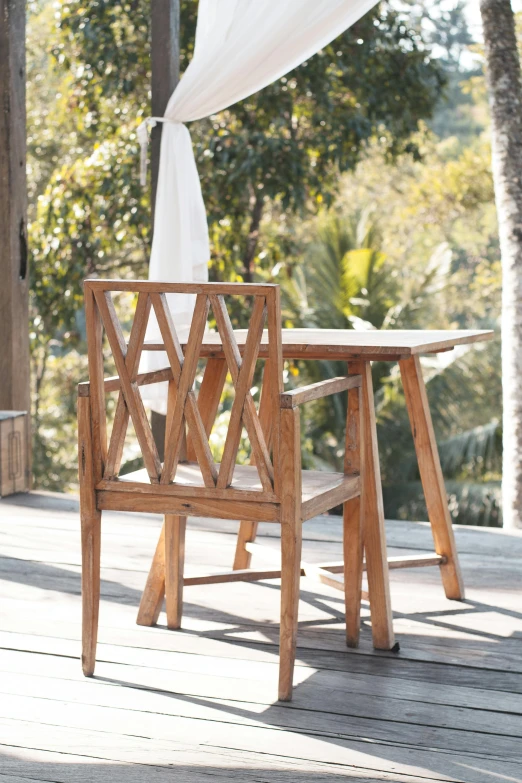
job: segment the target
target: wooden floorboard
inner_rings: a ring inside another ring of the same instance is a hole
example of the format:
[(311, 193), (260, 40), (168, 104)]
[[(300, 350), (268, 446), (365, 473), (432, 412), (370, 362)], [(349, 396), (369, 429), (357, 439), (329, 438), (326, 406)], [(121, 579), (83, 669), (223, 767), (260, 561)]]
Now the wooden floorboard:
[[(276, 702), (279, 581), (185, 588), (183, 631), (167, 631), (163, 613), (157, 628), (135, 626), (136, 611), (161, 522), (157, 516), (104, 513), (102, 528), (102, 594), (99, 653), (95, 679), (83, 679), (79, 662), (80, 614), (79, 522), (76, 498), (37, 494), (0, 500), (0, 782), (35, 781), (166, 781), (175, 771), (178, 781), (320, 782), (335, 780), (486, 783), (490, 781), (522, 781), (522, 536), (495, 530), (456, 528), (467, 590), (466, 602), (456, 603), (445, 600), (437, 568), (392, 571), (391, 575), (395, 630), (401, 649), (399, 654), (373, 652), (368, 607), (364, 608), (360, 650), (346, 650), (340, 594), (302, 578), (295, 697), (290, 705)], [(222, 571), (232, 563), (237, 523), (190, 518), (187, 536), (187, 573)], [(341, 554), (341, 520), (321, 516), (304, 525), (304, 558), (309, 562), (338, 560)], [(392, 522), (386, 524), (391, 555), (433, 550), (427, 524)], [(267, 548), (252, 559), (255, 567), (273, 564), (278, 555), (277, 525), (261, 525), (259, 541)]]

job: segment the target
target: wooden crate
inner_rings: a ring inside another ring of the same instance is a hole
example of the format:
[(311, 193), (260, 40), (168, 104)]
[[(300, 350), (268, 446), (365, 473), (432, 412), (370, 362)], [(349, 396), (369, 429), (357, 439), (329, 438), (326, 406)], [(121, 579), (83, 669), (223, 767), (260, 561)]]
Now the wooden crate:
[(0, 497), (20, 492), (27, 492), (30, 488), (30, 459), (29, 436), (29, 413), (21, 411), (0, 411)]

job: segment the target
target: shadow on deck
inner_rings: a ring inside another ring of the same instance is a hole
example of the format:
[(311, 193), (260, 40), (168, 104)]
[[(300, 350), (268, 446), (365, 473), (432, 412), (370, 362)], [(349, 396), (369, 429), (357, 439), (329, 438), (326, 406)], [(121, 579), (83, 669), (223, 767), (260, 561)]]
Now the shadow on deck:
[[(295, 696), (290, 706), (276, 703), (279, 586), (277, 581), (186, 588), (183, 631), (171, 633), (162, 622), (154, 629), (136, 627), (134, 618), (161, 520), (157, 517), (105, 513), (103, 522), (102, 593), (98, 663), (94, 679), (83, 679), (79, 663), (80, 605), (79, 526), (76, 499), (37, 493), (0, 500), (0, 780), (97, 781), (171, 780), (174, 771), (179, 781), (328, 781), (338, 779), (404, 781), (452, 780), (473, 783), (522, 780), (522, 578), (520, 571), (522, 536), (492, 529), (456, 528), (467, 591), (466, 602), (446, 601), (436, 568), (391, 572), (395, 630), (401, 646), (399, 655), (372, 650), (368, 610), (364, 611), (360, 650), (348, 651), (344, 645), (342, 594), (302, 579)], [(233, 555), (236, 523), (191, 518), (187, 540), (187, 568), (196, 572), (229, 567)], [(317, 562), (339, 558), (341, 549), (340, 520), (324, 516), (305, 525), (305, 559)], [(432, 549), (429, 527), (420, 523), (389, 522), (388, 541), (392, 555)], [(277, 550), (276, 525), (261, 529), (264, 544)]]

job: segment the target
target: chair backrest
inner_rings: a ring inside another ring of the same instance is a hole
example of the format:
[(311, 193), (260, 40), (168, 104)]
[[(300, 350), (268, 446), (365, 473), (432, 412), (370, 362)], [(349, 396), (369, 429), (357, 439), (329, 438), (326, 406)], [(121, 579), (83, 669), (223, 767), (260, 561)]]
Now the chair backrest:
[[(114, 280), (86, 280), (84, 286), (87, 333), (95, 480), (118, 478), (125, 439), (130, 417), (151, 484), (168, 484), (176, 480), (177, 466), (183, 457), (187, 434), (205, 486), (211, 495), (221, 496), (232, 482), (243, 425), (248, 437), (264, 494), (278, 494), (277, 466), (279, 450), (279, 395), (282, 390), (281, 316), (279, 287), (275, 285), (204, 283), (200, 284), (179, 284)], [(213, 357), (220, 353), (227, 365), (234, 389), (234, 396), (220, 466), (213, 459), (208, 441), (209, 427), (204, 425), (194, 388), (195, 378), (201, 356), (209, 315), (213, 316), (222, 347), (214, 346)], [(164, 461), (162, 466), (140, 391), (143, 384), (166, 379), (170, 381)], [(265, 387), (262, 394), (268, 396), (273, 436), (273, 461), (251, 392), (256, 364), (260, 351), (265, 325), (268, 331), (261, 348), (265, 357)], [(153, 312), (168, 359), (168, 366), (161, 370), (142, 374), (138, 373), (148, 322)], [(191, 294), (195, 300), (189, 334), (183, 350), (168, 304), (178, 295), (186, 297)], [(226, 303), (232, 297), (246, 297), (251, 304), (250, 321), (246, 337), (240, 348), (235, 337)], [(127, 341), (114, 301), (116, 296), (124, 293), (134, 295), (135, 306), (132, 320), (125, 312), (125, 321), (133, 320)], [(105, 331), (118, 376), (109, 380), (104, 379), (103, 335)], [(107, 443), (106, 392), (118, 391), (111, 437)]]

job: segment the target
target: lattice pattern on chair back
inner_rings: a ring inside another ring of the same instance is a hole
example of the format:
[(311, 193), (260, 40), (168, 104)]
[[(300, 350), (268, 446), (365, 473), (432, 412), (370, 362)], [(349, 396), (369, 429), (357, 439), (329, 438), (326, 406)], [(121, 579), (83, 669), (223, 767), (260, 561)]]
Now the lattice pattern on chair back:
[[(178, 464), (182, 458), (187, 433), (205, 485), (209, 489), (224, 490), (231, 485), (243, 426), (248, 436), (264, 493), (274, 493), (274, 468), (251, 391), (264, 328), (268, 330), (268, 353), (265, 374), (269, 388), (271, 415), (277, 420), (282, 380), (281, 324), (279, 287), (274, 285), (228, 284), (184, 284), (99, 280), (87, 280), (84, 286), (86, 308), (92, 424), (96, 479), (113, 479), (118, 477), (128, 424), (131, 419), (151, 483), (164, 485), (175, 481)], [(221, 340), (223, 352), (234, 387), (234, 398), (221, 462), (219, 466), (214, 462), (194, 389), (194, 383), (209, 311), (213, 313)], [(162, 466), (140, 392), (138, 370), (151, 310), (155, 314), (170, 367), (169, 405), (165, 443), (165, 458)], [(105, 331), (118, 374), (118, 397), (110, 441), (107, 445), (102, 345), (103, 330)], [(167, 294), (195, 294), (195, 307), (186, 347), (182, 350), (167, 302)], [(227, 296), (252, 297), (253, 305), (246, 341), (241, 352), (238, 346), (225, 302)], [(113, 303), (113, 293), (128, 292), (138, 295), (129, 339), (127, 343)], [(278, 422), (273, 420), (273, 454), (275, 463), (278, 457)]]

